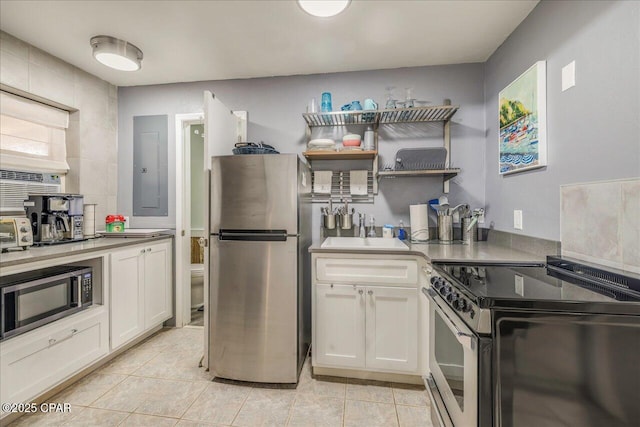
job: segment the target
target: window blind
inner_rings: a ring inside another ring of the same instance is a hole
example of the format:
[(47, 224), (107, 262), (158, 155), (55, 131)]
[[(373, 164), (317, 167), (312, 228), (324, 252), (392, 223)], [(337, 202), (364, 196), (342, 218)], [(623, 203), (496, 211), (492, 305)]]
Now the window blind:
[(0, 91), (0, 168), (7, 169), (64, 173), (68, 172), (69, 168), (66, 158), (66, 132), (69, 122), (69, 116), (68, 112), (4, 92)]

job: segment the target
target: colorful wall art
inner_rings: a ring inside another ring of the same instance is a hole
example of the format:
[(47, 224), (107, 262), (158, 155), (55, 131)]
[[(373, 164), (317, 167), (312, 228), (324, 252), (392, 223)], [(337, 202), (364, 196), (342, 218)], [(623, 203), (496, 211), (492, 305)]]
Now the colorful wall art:
[(499, 93), (499, 174), (508, 174), (546, 166), (547, 162), (546, 153), (546, 61), (538, 61)]

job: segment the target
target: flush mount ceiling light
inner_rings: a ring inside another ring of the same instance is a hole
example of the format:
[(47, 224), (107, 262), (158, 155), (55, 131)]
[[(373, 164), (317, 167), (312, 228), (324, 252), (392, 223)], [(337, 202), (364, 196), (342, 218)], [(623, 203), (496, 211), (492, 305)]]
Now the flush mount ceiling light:
[(350, 0), (298, 0), (299, 6), (306, 12), (311, 15), (318, 17), (331, 17), (337, 15), (346, 9), (350, 2)]
[(143, 58), (143, 54), (141, 50), (128, 42), (109, 36), (100, 35), (91, 38), (90, 43), (93, 49), (93, 55), (96, 60), (108, 67), (123, 71), (138, 71), (141, 67), (141, 62)]

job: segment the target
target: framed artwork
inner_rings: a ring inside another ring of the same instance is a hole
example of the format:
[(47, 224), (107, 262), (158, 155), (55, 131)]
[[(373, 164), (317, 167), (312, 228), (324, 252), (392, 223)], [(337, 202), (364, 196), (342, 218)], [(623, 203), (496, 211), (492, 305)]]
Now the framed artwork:
[(546, 166), (547, 162), (546, 137), (546, 61), (538, 61), (506, 87), (499, 94), (499, 173), (503, 175)]

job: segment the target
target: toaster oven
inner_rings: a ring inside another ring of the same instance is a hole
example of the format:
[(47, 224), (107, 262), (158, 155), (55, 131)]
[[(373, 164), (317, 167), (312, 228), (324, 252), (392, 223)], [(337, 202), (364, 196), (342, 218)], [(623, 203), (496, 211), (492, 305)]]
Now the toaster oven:
[(3, 253), (16, 248), (26, 250), (29, 246), (33, 245), (33, 240), (32, 229), (28, 219), (25, 217), (0, 217), (0, 248)]

